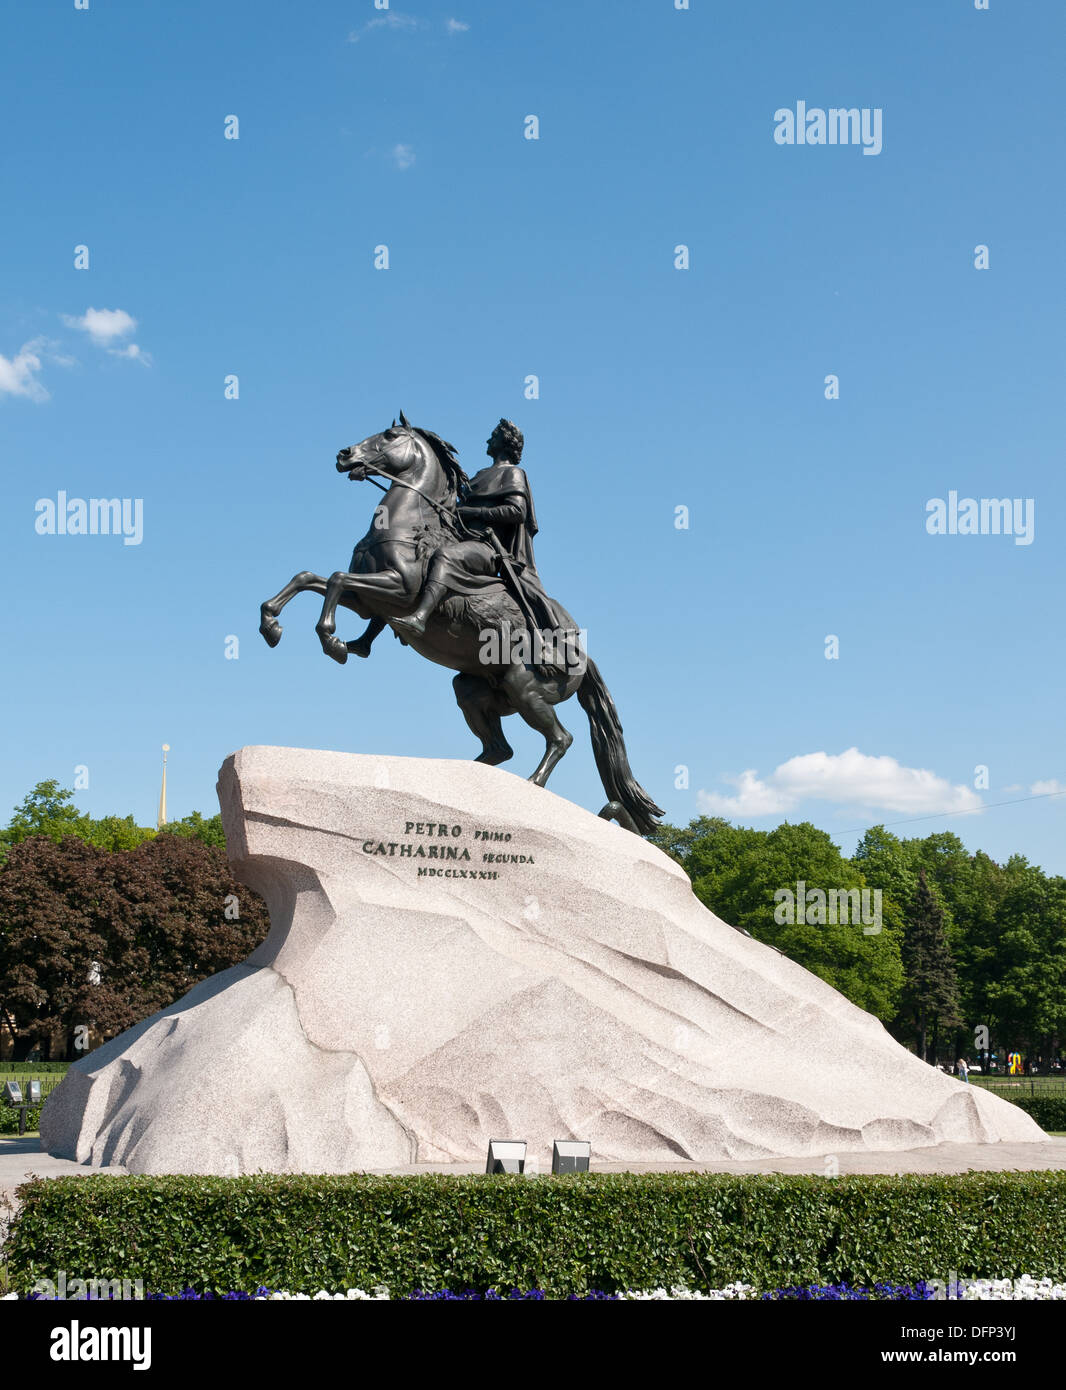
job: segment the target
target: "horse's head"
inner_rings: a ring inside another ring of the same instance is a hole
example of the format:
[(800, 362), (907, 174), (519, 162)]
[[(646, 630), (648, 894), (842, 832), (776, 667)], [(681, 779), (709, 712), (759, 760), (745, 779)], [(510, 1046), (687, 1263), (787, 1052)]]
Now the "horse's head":
[(373, 472), (390, 478), (400, 476), (417, 464), (424, 463), (440, 469), (440, 489), (444, 494), (456, 492), (468, 479), (459, 465), (454, 447), (432, 432), (412, 426), (401, 409), (398, 425), (395, 419), (389, 428), (339, 452), (336, 459), (336, 469), (354, 481), (363, 481)]
[(364, 481), (371, 471), (391, 476), (406, 470), (420, 451), (413, 431), (402, 410), (399, 427), (395, 419), (389, 428), (338, 452), (336, 462), (338, 472), (347, 473), (352, 481)]

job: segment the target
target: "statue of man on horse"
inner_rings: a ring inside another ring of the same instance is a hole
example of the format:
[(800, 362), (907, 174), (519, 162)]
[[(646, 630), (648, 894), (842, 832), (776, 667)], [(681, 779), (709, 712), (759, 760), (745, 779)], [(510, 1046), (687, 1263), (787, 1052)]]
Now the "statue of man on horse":
[(543, 625), (549, 625), (555, 617), (537, 576), (532, 541), (538, 530), (528, 479), (520, 464), (524, 443), (522, 432), (509, 420), (501, 419), (487, 442), (487, 453), (493, 462), (474, 476), (467, 484), (458, 499), (457, 512), (468, 536), (444, 542), (431, 555), (420, 599), (413, 612), (392, 622), (400, 634), (424, 634), (427, 620), (447, 594), (474, 593), (499, 581), (501, 552), (508, 557), (507, 579), (513, 577), (522, 595), (512, 594), (521, 603), (523, 599)]
[[(602, 812), (642, 835), (652, 833), (662, 812), (632, 776), (614, 703), (596, 667), (580, 645), (576, 621), (542, 587), (531, 546), (538, 529), (528, 480), (521, 464), (524, 437), (512, 421), (501, 420), (486, 443), (491, 464), (469, 480), (460, 466), (454, 447), (430, 431), (412, 426), (401, 411), (399, 424), (337, 453), (337, 469), (354, 481), (373, 480), (385, 493), (370, 530), (356, 545), (349, 568), (326, 578), (304, 570), (261, 606), (260, 632), (271, 647), (281, 641), (280, 611), (295, 594), (312, 590), (325, 600), (316, 629), (325, 653), (343, 664), (351, 653), (365, 658), (387, 624), (417, 653), (456, 672), (452, 685), (466, 721), (483, 745), (477, 760), (495, 766), (514, 755), (502, 731), (501, 717), (516, 713), (545, 736), (545, 754), (530, 780), (542, 786), (573, 740), (555, 715), (555, 706), (575, 694), (588, 715), (595, 759), (609, 800)], [(359, 638), (342, 642), (336, 635), (336, 608), (353, 611), (369, 624)]]

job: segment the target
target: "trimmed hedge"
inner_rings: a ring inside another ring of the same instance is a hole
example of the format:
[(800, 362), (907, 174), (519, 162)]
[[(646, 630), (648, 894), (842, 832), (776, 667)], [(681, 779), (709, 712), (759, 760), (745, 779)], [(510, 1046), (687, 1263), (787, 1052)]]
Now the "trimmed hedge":
[(1023, 1098), (1003, 1097), (1026, 1112), (1046, 1131), (1066, 1132), (1066, 1097), (1044, 1096), (1032, 1096)]
[[(19, 1108), (0, 1103), (0, 1134), (11, 1134), (18, 1135), (20, 1112)], [(41, 1112), (44, 1102), (40, 1105), (27, 1109), (25, 1128), (27, 1132), (38, 1131)]]
[(78, 1177), (31, 1181), (20, 1189), (22, 1204), (4, 1250), (10, 1287), (26, 1293), (38, 1278), (140, 1278), (152, 1292), (178, 1293), (186, 1286), (219, 1293), (262, 1286), (305, 1292), (386, 1285), (396, 1296), (420, 1289), (538, 1288), (555, 1295), (681, 1285), (706, 1291), (740, 1280), (763, 1289), (818, 1283), (910, 1283), (931, 1279), (1066, 1275), (1066, 1171), (1062, 1172), (823, 1177), (678, 1173), (573, 1175), (565, 1177), (447, 1176)]
[(46, 1074), (65, 1074), (72, 1064), (66, 1061), (48, 1062), (9, 1062), (0, 1062), (0, 1080), (20, 1076), (42, 1077)]

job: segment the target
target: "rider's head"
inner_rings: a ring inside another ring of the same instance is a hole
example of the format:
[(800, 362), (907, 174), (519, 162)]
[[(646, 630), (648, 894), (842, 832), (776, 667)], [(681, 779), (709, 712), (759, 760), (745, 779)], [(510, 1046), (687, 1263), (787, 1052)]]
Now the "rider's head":
[(505, 458), (516, 464), (520, 463), (524, 444), (523, 434), (511, 420), (501, 419), (487, 442), (487, 454), (495, 460)]

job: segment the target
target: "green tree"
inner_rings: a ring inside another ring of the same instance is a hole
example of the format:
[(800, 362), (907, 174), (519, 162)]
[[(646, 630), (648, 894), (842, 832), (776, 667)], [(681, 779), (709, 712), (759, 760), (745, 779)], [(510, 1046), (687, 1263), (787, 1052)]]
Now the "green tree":
[(989, 1029), (989, 1052), (1015, 1040), (1001, 1036), (1002, 1020), (998, 1017), (997, 982), (1002, 966), (1002, 935), (1003, 905), (1008, 886), (1001, 867), (981, 850), (969, 860), (967, 877), (956, 871), (951, 874), (946, 886), (950, 904), (947, 929), (958, 972), (960, 1009), (969, 1036), (978, 1028)]
[(886, 1020), (894, 1015), (903, 977), (898, 946), (902, 927), (899, 911), (890, 904), (882, 913), (881, 931), (866, 934), (861, 923), (817, 921), (818, 912), (806, 908), (789, 923), (776, 920), (775, 892), (789, 888), (795, 896), (799, 880), (810, 890), (863, 890), (867, 885), (860, 870), (843, 856), (827, 834), (810, 824), (784, 825), (768, 832), (734, 826), (719, 818), (698, 818), (683, 832), (668, 826), (654, 840), (675, 856), (692, 879), (695, 893), (720, 919), (749, 931), (756, 938), (775, 947), (828, 982), (861, 1007)]
[(38, 783), (15, 810), (7, 827), (0, 832), (0, 863), (10, 847), (21, 843), (31, 836), (44, 836), (57, 842), (68, 836), (73, 836), (85, 843), (110, 851), (131, 849), (154, 836), (154, 830), (138, 826), (132, 816), (120, 817), (111, 815), (95, 819), (81, 812), (73, 803), (73, 791), (61, 788), (55, 778)]
[(996, 934), (992, 949), (992, 967), (985, 982), (985, 1006), (1003, 1044), (1020, 1046), (1030, 1053), (1050, 1053), (1053, 1036), (1062, 1026), (1066, 1012), (1066, 886), (1062, 879), (1048, 879), (1039, 868), (1028, 863), (1024, 856), (1013, 855), (1001, 869), (1002, 894), (996, 918)]
[(188, 838), (195, 838), (207, 845), (225, 850), (225, 836), (222, 826), (221, 816), (217, 813), (209, 818), (204, 818), (200, 812), (195, 811), (178, 821), (168, 823), (161, 828), (161, 832)]
[(903, 915), (913, 899), (917, 884), (917, 873), (905, 843), (883, 826), (878, 825), (866, 831), (858, 842), (852, 861), (862, 874), (869, 885), (881, 889)]
[(79, 833), (86, 842), (111, 852), (133, 849), (154, 837), (156, 832), (152, 829), (138, 826), (131, 814), (120, 818), (111, 815), (98, 819), (84, 816)]
[(974, 860), (958, 837), (950, 832), (938, 832), (921, 839), (910, 839), (902, 842), (916, 883), (918, 873), (924, 870), (944, 912), (949, 932), (954, 924), (964, 929), (973, 899), (973, 872)]
[(83, 816), (73, 804), (73, 791), (60, 788), (57, 779), (49, 779), (38, 783), (16, 808), (8, 825), (0, 834), (0, 841), (9, 846), (17, 844), (33, 835), (44, 835), (57, 842), (67, 835), (77, 835)]
[(938, 1028), (954, 1030), (960, 1026), (957, 976), (944, 922), (944, 912), (928, 882), (924, 869), (919, 871), (915, 898), (906, 919), (902, 948), (902, 959), (904, 971), (903, 1006), (913, 1028), (919, 1056), (928, 1061), (930, 1032)]

